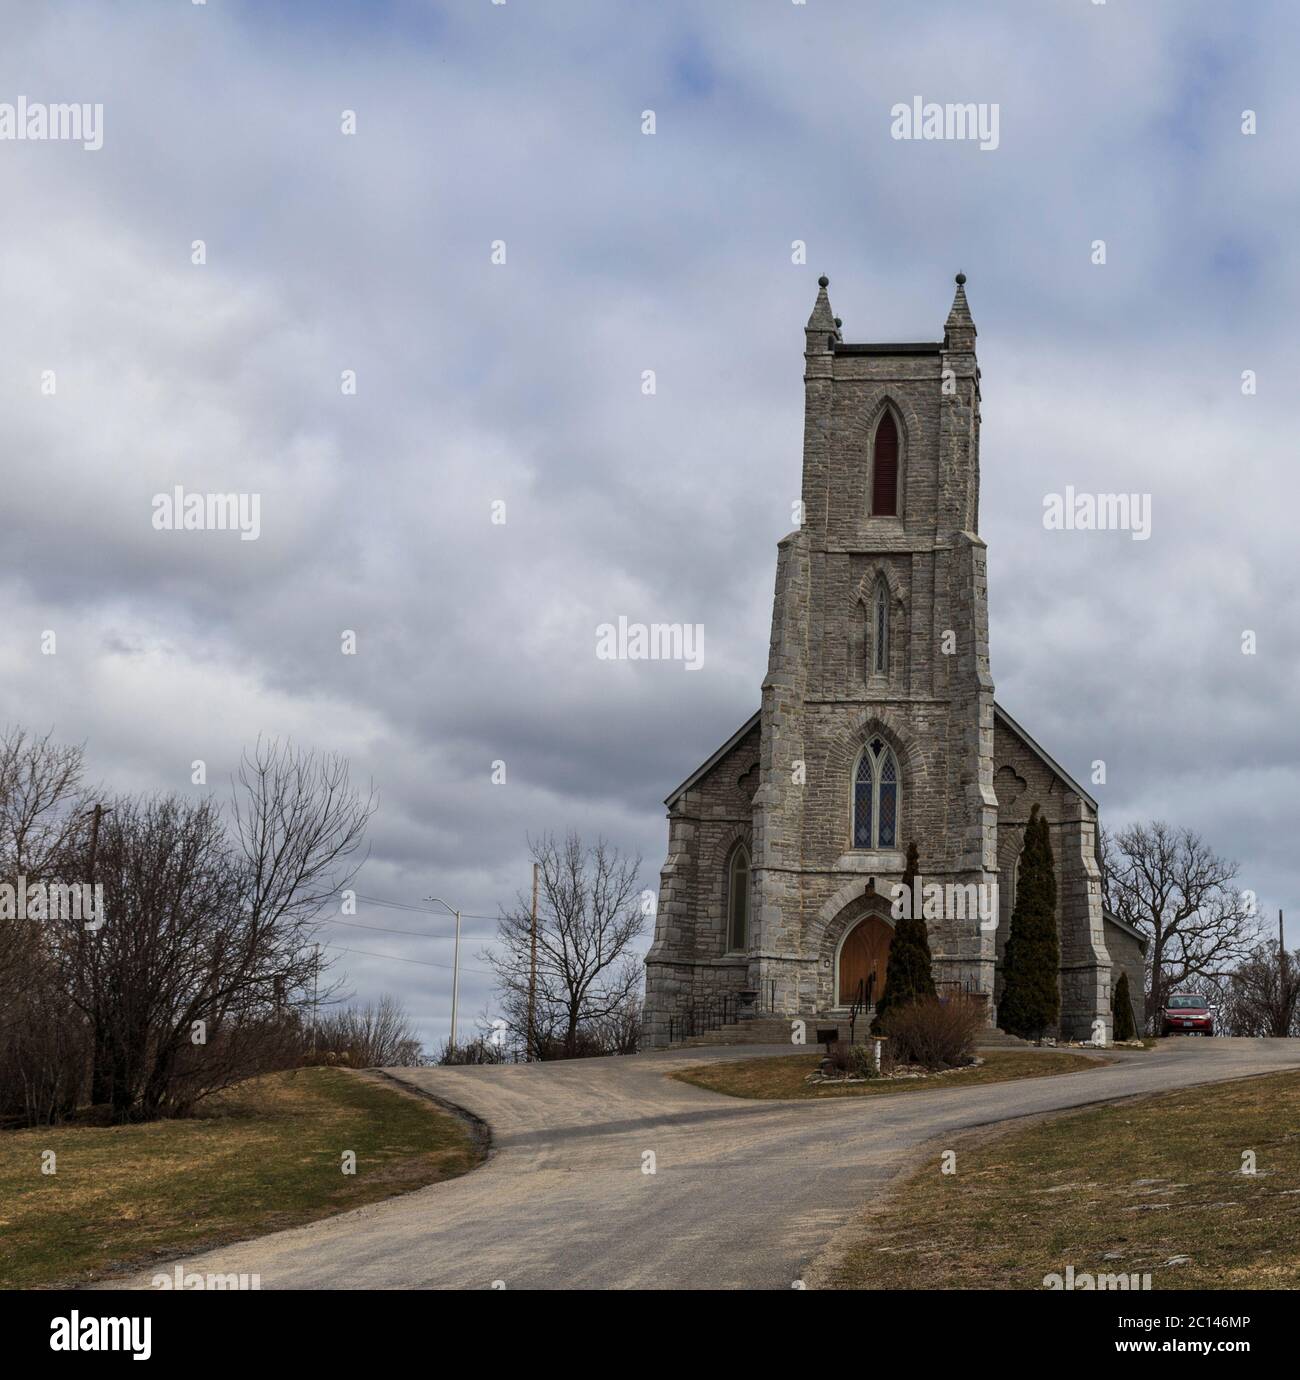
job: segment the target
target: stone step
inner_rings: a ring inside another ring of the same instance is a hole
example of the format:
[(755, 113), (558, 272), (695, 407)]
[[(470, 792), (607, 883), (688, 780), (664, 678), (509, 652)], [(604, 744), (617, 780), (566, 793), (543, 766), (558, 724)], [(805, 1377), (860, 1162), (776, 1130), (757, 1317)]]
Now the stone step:
[[(796, 1050), (802, 1047), (793, 1045), (791, 1039), (793, 1017), (775, 1016), (761, 1016), (751, 1020), (734, 1022), (711, 1031), (702, 1032), (673, 1042), (669, 1048), (694, 1048), (723, 1045), (790, 1044)], [(850, 1037), (850, 1021), (845, 1017), (811, 1015), (802, 1017), (806, 1028), (806, 1047), (817, 1047), (817, 1030), (835, 1027), (839, 1038), (847, 1041)], [(863, 1014), (858, 1017), (854, 1031), (855, 1042), (861, 1044), (869, 1035), (870, 1015)]]
[[(790, 1044), (794, 1017), (774, 1016), (760, 1016), (748, 1021), (734, 1022), (719, 1028), (674, 1041), (669, 1047), (674, 1049), (732, 1045), (777, 1044)], [(816, 1047), (818, 1029), (838, 1028), (838, 1038), (847, 1041), (850, 1037), (850, 1023), (846, 1016), (802, 1016), (806, 1029), (806, 1047)], [(988, 1029), (977, 1035), (976, 1047), (1029, 1047), (1031, 1042), (998, 1029)], [(869, 1038), (870, 1014), (862, 1014), (857, 1020), (854, 1035), (855, 1043), (862, 1044)]]

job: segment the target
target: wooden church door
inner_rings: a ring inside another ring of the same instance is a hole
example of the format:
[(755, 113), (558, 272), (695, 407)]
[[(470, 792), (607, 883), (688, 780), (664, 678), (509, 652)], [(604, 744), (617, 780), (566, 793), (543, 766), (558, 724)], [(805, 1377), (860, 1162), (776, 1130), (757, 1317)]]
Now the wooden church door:
[(850, 1006), (856, 997), (859, 981), (870, 982), (873, 972), (875, 976), (871, 999), (877, 1002), (884, 989), (889, 950), (893, 935), (893, 928), (878, 916), (870, 915), (860, 920), (844, 941), (840, 954), (839, 1001), (841, 1005)]

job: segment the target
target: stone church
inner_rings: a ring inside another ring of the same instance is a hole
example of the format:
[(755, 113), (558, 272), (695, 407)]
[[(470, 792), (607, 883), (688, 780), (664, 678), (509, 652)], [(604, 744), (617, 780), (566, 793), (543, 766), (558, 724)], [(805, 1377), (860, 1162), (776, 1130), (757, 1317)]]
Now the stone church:
[(1105, 911), (1097, 859), (1098, 803), (996, 702), (990, 668), (985, 544), (978, 535), (980, 386), (975, 327), (960, 273), (941, 341), (847, 344), (830, 306), (825, 276), (806, 327), (802, 525), (779, 542), (769, 658), (760, 710), (668, 797), (669, 849), (662, 873), (654, 943), (646, 956), (646, 1031), (650, 1045), (664, 1045), (703, 1021), (711, 1027), (753, 1012), (834, 1021), (864, 994), (883, 991), (893, 927), (891, 899), (913, 840), (926, 883), (974, 885), (998, 903), (988, 914), (925, 915), (939, 992), (971, 992), (994, 1025), (1024, 826), (1035, 803), (1049, 821), (1058, 875), (1061, 1038), (1092, 1039), (1099, 1019), (1110, 1034), (1112, 981), (1128, 966), (1132, 992), (1142, 993), (1142, 935)]

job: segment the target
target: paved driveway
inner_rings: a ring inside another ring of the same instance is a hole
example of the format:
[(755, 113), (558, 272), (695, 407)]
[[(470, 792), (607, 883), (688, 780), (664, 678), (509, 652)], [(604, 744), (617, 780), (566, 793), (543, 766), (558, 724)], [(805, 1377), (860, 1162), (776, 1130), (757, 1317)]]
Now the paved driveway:
[[(788, 1288), (830, 1238), (896, 1172), (914, 1162), (921, 1143), (994, 1122), (1126, 1096), (1300, 1066), (1300, 1041), (1174, 1040), (1157, 1052), (1122, 1052), (1112, 1066), (1081, 1073), (960, 1089), (816, 1102), (754, 1102), (713, 1094), (664, 1077), (665, 1072), (701, 1062), (790, 1052), (788, 1048), (698, 1050), (540, 1065), (390, 1071), (399, 1079), (470, 1110), (492, 1127), (493, 1153), (484, 1165), (464, 1177), (312, 1224), (191, 1257), (185, 1266), (206, 1272), (257, 1272), (264, 1288), (489, 1288), (498, 1280), (508, 1288)], [(147, 1286), (153, 1270), (129, 1282)], [(653, 1154), (655, 1173), (642, 1171)]]

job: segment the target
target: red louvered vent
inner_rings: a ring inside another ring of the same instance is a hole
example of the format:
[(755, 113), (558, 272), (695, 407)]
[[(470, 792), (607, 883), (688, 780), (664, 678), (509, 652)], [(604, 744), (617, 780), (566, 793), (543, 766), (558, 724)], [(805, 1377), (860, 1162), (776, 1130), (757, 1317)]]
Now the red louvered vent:
[(898, 447), (898, 436), (895, 422), (891, 414), (886, 413), (876, 430), (871, 511), (872, 515), (897, 515)]

